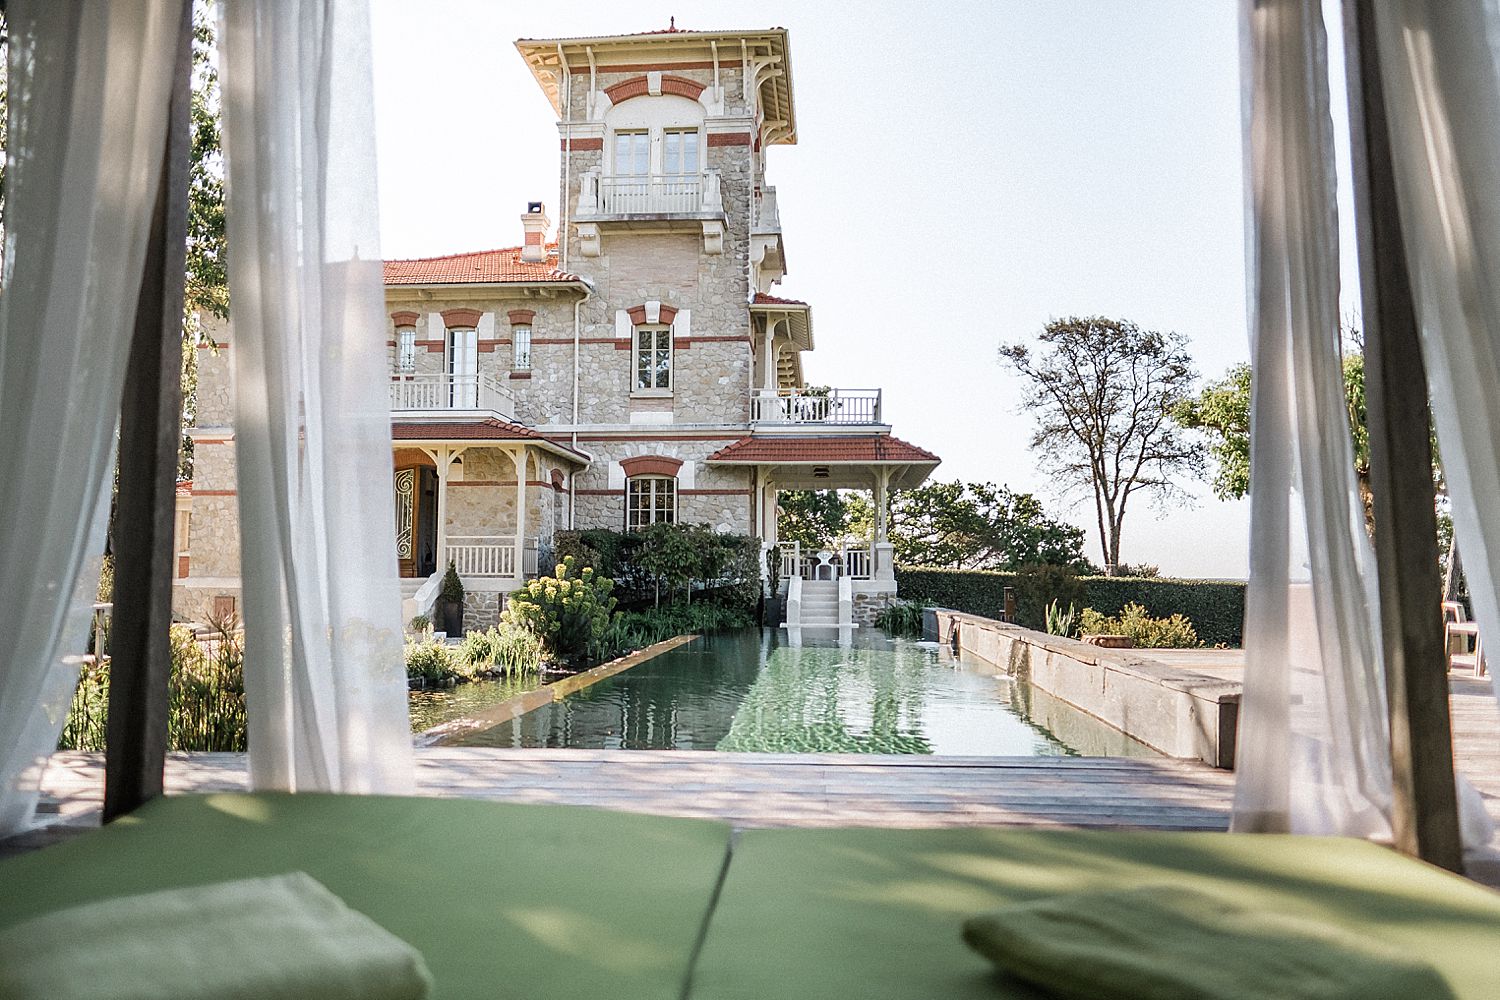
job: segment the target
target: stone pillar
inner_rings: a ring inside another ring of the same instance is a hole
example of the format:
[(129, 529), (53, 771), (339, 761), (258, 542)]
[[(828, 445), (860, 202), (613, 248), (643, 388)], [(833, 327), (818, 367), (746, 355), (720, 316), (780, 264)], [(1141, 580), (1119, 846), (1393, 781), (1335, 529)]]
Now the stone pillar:
[(526, 500), (527, 460), (526, 449), (524, 444), (510, 454), (516, 469), (516, 512), (514, 566), (515, 574), (518, 579), (524, 578), (525, 537), (527, 518)]

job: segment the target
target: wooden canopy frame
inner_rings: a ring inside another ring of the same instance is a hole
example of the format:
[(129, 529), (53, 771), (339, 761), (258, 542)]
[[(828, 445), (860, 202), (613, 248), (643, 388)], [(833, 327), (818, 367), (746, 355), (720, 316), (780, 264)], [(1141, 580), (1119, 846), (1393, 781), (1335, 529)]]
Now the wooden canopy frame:
[[(1396, 846), (1402, 851), (1456, 871), (1462, 868), (1442, 632), (1426, 380), (1402, 241), (1373, 18), (1375, 0), (1343, 0), (1360, 266), (1362, 281), (1374, 522), (1385, 662), (1389, 690)], [(138, 304), (122, 406), (119, 487), (115, 537), (114, 653), (107, 734), (105, 820), (111, 820), (162, 794), (166, 753), (175, 475), (180, 434), (180, 364), (188, 193), (191, 7), (185, 4), (173, 83), (166, 152)]]

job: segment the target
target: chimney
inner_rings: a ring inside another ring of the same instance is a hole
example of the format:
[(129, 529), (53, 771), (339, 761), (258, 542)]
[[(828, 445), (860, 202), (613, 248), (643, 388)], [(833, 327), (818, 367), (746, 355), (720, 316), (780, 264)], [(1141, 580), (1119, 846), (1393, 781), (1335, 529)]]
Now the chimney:
[(521, 216), (524, 233), (524, 240), (520, 257), (523, 262), (538, 263), (546, 260), (546, 236), (550, 223), (542, 202), (528, 202), (526, 213)]

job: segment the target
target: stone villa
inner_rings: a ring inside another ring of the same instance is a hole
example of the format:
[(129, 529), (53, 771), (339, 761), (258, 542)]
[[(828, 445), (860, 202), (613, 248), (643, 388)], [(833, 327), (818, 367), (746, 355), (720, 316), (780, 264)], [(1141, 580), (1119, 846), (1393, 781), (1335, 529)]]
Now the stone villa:
[[(871, 490), (882, 513), (887, 490), (918, 486), (940, 462), (935, 455), (891, 436), (879, 391), (806, 387), (801, 355), (815, 346), (809, 304), (772, 294), (787, 268), (775, 190), (766, 180), (767, 150), (797, 141), (787, 31), (688, 31), (675, 29), (638, 35), (518, 41), (517, 46), (557, 115), (561, 145), (558, 231), (540, 201), (524, 206), (520, 247), (385, 263), (388, 327), (377, 333), (389, 348), (398, 555), (409, 615), (428, 608), (450, 560), (465, 581), (471, 624), (493, 622), (504, 594), (546, 562), (554, 532), (573, 527), (637, 528), (659, 520), (703, 523), (777, 546), (775, 506), (779, 489), (842, 488)], [(212, 329), (219, 350), (200, 352), (194, 482), (179, 491), (178, 614), (195, 618), (232, 611), (237, 600), (239, 543), (229, 370), (233, 326)], [(883, 517), (871, 540), (820, 554), (782, 545), (780, 563), (789, 621), (865, 620), (896, 591)]]

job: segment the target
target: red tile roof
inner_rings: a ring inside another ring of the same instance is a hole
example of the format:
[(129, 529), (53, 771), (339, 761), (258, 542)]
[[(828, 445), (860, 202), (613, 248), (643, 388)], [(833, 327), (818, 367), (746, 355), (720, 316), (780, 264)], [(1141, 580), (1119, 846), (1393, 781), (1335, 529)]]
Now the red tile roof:
[(585, 456), (570, 447), (531, 428), (506, 421), (491, 418), (483, 421), (457, 422), (393, 423), (392, 428), (392, 439), (397, 440), (531, 440), (546, 442), (586, 461)]
[(870, 434), (857, 436), (783, 437), (746, 437), (708, 456), (708, 461), (735, 464), (786, 464), (809, 463), (846, 464), (860, 463), (939, 464), (939, 457), (923, 449), (885, 434)]
[(559, 270), (557, 244), (548, 244), (546, 261), (533, 263), (520, 260), (521, 246), (427, 258), (384, 261), (385, 285), (420, 285), (427, 284), (574, 282), (581, 280), (575, 275)]
[(809, 304), (804, 301), (774, 296), (765, 293), (757, 292), (752, 300), (752, 304), (757, 305), (781, 305), (806, 306)]
[(191, 496), (193, 488), (193, 480), (190, 479), (186, 480), (181, 480), (177, 482), (175, 491), (177, 496)]

